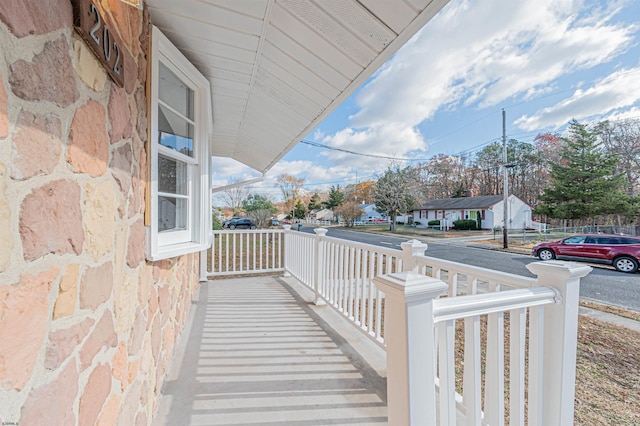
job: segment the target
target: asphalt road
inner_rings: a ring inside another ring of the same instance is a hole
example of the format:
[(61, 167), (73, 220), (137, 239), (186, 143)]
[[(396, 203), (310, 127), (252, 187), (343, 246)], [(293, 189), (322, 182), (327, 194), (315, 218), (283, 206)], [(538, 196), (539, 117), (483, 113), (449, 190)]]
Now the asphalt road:
[[(462, 241), (450, 241), (444, 240), (440, 242), (425, 241), (428, 245), (426, 255), (433, 257), (530, 277), (534, 277), (526, 268), (527, 264), (539, 260), (531, 256), (513, 253), (507, 253), (484, 248), (472, 247)], [(594, 267), (592, 272), (582, 280), (580, 292), (581, 297), (601, 303), (618, 306), (640, 312), (640, 273), (632, 274), (621, 273), (607, 266), (590, 265)], [(400, 244), (408, 239), (343, 229), (331, 227), (328, 231), (328, 236), (396, 249), (400, 249)], [(313, 233), (313, 227), (305, 226), (301, 231)]]

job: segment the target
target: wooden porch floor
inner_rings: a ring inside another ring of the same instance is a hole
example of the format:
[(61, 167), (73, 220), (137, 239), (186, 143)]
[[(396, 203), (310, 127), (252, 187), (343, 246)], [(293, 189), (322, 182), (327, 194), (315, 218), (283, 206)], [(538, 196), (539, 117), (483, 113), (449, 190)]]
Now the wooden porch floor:
[(385, 360), (384, 351), (358, 332), (330, 307), (312, 305), (312, 293), (293, 278), (259, 277), (210, 281), (202, 285), (179, 345), (177, 357), (166, 381), (153, 424), (158, 425), (302, 425), (366, 425), (387, 423)]

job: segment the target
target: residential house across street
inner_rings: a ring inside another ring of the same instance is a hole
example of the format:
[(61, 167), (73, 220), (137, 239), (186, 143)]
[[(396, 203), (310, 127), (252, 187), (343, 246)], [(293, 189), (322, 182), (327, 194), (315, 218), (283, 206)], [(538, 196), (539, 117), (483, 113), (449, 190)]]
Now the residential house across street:
[[(503, 226), (504, 219), (504, 202), (503, 195), (491, 195), (487, 196), (467, 197), (430, 200), (425, 204), (413, 210), (413, 220), (417, 227), (426, 229), (429, 221), (439, 220), (442, 227), (452, 227), (455, 221), (464, 219), (476, 220), (479, 215), (481, 219), (481, 229), (490, 229)], [(508, 229), (542, 229), (543, 224), (532, 220), (532, 208), (513, 194), (508, 199)]]

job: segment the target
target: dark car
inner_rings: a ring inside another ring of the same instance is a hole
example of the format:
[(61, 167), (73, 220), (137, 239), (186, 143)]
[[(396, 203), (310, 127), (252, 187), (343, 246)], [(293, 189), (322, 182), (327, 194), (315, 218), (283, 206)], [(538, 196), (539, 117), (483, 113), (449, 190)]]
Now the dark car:
[(242, 228), (255, 229), (257, 228), (256, 224), (249, 218), (232, 218), (224, 222), (223, 227), (230, 229)]
[(222, 221), (222, 226), (225, 227), (229, 222), (235, 220), (240, 219), (243, 217), (238, 217), (234, 216), (230, 218)]
[(546, 242), (535, 245), (532, 250), (533, 254), (542, 260), (548, 260), (559, 258), (609, 264), (614, 266), (616, 270), (629, 273), (634, 273), (638, 271), (640, 260), (640, 238), (626, 236), (603, 234), (585, 234), (576, 235), (553, 242)]

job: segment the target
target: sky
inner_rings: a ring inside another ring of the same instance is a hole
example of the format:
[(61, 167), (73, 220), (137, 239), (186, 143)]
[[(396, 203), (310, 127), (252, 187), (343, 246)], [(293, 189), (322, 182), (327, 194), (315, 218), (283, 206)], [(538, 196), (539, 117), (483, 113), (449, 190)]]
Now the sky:
[[(377, 178), (393, 162), (403, 166), (422, 162), (438, 154), (471, 156), (489, 144), (502, 139), (502, 109), (506, 112), (506, 137), (530, 143), (539, 133), (564, 132), (569, 121), (596, 122), (606, 119), (640, 118), (640, 0), (453, 0), (439, 13), (351, 96), (303, 140), (334, 149), (300, 143), (268, 172), (263, 182), (248, 186), (251, 192), (265, 195), (277, 201), (281, 198), (275, 180), (282, 172), (304, 179), (304, 189), (310, 193), (327, 190), (333, 185), (343, 186)], [(216, 158), (214, 162), (213, 186), (225, 185), (230, 178), (244, 180), (252, 176), (231, 160)], [(367, 155), (347, 154), (341, 149)]]

